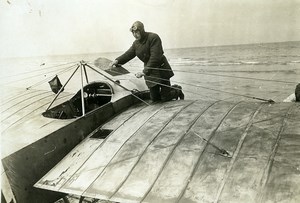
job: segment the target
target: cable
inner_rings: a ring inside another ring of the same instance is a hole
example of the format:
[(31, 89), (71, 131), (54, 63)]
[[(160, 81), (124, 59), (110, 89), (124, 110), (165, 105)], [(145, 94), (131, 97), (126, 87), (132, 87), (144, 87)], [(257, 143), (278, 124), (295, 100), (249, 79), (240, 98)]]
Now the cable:
[[(271, 103), (275, 103), (275, 101), (271, 99), (267, 99), (251, 96), (241, 94), (230, 92), (219, 90), (218, 90), (211, 88), (203, 86), (197, 85), (192, 84), (183, 82), (175, 81), (172, 82), (183, 84), (187, 85), (201, 88), (215, 91), (230, 94), (240, 96), (253, 99), (259, 100)], [(146, 76), (149, 78), (158, 79), (165, 81), (169, 81), (170, 80), (166, 79), (150, 76)], [(168, 86), (166, 85), (156, 82), (148, 80), (145, 79), (145, 81), (151, 82), (157, 84), (164, 86)], [(148, 68), (151, 69), (161, 70), (162, 69), (154, 68)], [(191, 91), (184, 90), (187, 92), (191, 92)], [(173, 89), (178, 89), (179, 91), (179, 88), (175, 88)], [(165, 70), (168, 71), (173, 71), (171, 70)], [(195, 92), (192, 92), (193, 93), (195, 94)]]
[[(174, 81), (172, 81), (180, 84), (184, 84), (187, 85), (201, 88), (215, 91), (229, 94), (240, 96), (253, 99), (259, 100), (271, 103), (275, 103), (276, 102), (271, 99), (258, 98), (258, 97), (251, 96), (235, 93), (219, 90), (218, 90), (211, 88), (198, 85), (191, 84), (182, 82)], [(148, 76), (146, 77), (157, 79), (163, 80), (167, 80), (168, 79), (164, 79), (155, 77)], [(146, 80), (146, 81), (153, 82), (153, 81)], [(162, 85), (164, 84), (159, 84), (161, 85)], [(160, 83), (156, 83), (158, 84)], [(189, 92), (188, 90), (187, 92)]]
[(76, 64), (74, 65), (73, 65), (57, 73), (47, 77), (44, 79), (26, 88), (27, 90), (35, 86), (37, 86), (44, 83), (44, 82), (48, 80), (56, 75), (62, 74), (63, 73), (69, 71), (75, 67), (76, 67), (77, 64)]
[(76, 60), (75, 62), (71, 62), (63, 64), (55, 65), (56, 66), (51, 66), (46, 68), (40, 69), (33, 69), (33, 70), (20, 73), (13, 75), (11, 75), (0, 77), (0, 79), (5, 78), (17, 76), (26, 74), (34, 72), (46, 70), (54, 68), (65, 65), (71, 64), (77, 62)]
[[(199, 87), (205, 89), (211, 90), (219, 92), (221, 92), (234, 95), (245, 97), (247, 98), (259, 100), (271, 103), (273, 103), (276, 102), (271, 99), (265, 99), (252, 96), (245, 95), (236, 93), (230, 92), (219, 90), (218, 90), (211, 88), (198, 85), (176, 81), (172, 81), (176, 83), (192, 86), (197, 87)], [(150, 80), (146, 80), (145, 78), (145, 81), (150, 82), (163, 86), (172, 88), (173, 89), (180, 90), (182, 89), (178, 88), (170, 86), (157, 82), (152, 81)], [(167, 79), (159, 78), (157, 77), (147, 76), (148, 78), (159, 79), (165, 81), (170, 81)], [(202, 96), (204, 96), (198, 93), (193, 91), (185, 90), (185, 92), (188, 92)], [(112, 70), (108, 70), (112, 72), (117, 72)], [(216, 98), (209, 97), (209, 98), (214, 99)]]
[(43, 75), (47, 74), (61, 70), (65, 70), (73, 66), (75, 65), (72, 65), (72, 66), (68, 66), (70, 67), (55, 70), (44, 73), (31, 76), (23, 78), (20, 79), (7, 82), (7, 83), (16, 82), (17, 82), (31, 78), (32, 78)]
[[(157, 84), (162, 86), (169, 87), (169, 88), (182, 91), (182, 89), (176, 87), (170, 86), (157, 82), (156, 82), (149, 80), (145, 79), (145, 81)], [(183, 91), (198, 95), (203, 97), (206, 96), (204, 97), (212, 99), (215, 100), (219, 100), (215, 98), (214, 98), (201, 94), (200, 94), (197, 92), (186, 90)], [(163, 80), (167, 80), (169, 79), (156, 78), (159, 79)], [(146, 77), (150, 77), (152, 76), (148, 76)], [(154, 78), (156, 77), (151, 77)], [(172, 81), (175, 82), (177, 81)], [(178, 81), (177, 83), (179, 83)]]
[[(161, 83), (150, 81), (145, 79), (145, 81), (151, 82), (162, 86), (168, 87), (172, 89), (179, 90), (183, 90), (181, 89), (173, 86), (169, 86)], [(199, 95), (203, 97), (205, 96), (207, 98), (208, 96), (201, 94), (200, 94), (197, 92), (186, 90), (184, 91), (186, 92), (190, 92), (190, 93)], [(155, 77), (147, 76), (148, 77), (162, 80), (166, 81), (170, 81), (168, 79), (164, 79)], [(111, 72), (118, 73), (118, 72), (112, 70), (108, 70)], [(208, 97), (214, 100), (218, 100), (218, 99), (210, 97)], [(128, 75), (135, 78), (136, 78), (136, 77), (132, 75)]]
[[(203, 75), (207, 75), (223, 77), (237, 78), (242, 79), (255, 80), (269, 82), (276, 82), (290, 84), (298, 84), (298, 82), (297, 82), (291, 81), (293, 82), (277, 80), (265, 79), (253, 78), (249, 77), (237, 76), (226, 75), (210, 73), (199, 72), (191, 71), (174, 70), (172, 70), (175, 72), (190, 73)], [(169, 71), (173, 71), (171, 70), (167, 69), (153, 68), (149, 68), (148, 69), (152, 70)]]

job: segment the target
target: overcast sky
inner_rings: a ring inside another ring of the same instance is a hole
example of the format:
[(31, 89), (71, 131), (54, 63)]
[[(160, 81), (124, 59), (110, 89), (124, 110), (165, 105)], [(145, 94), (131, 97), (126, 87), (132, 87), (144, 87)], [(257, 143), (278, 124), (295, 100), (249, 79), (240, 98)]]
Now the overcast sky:
[(144, 23), (146, 31), (157, 32), (163, 40), (164, 48), (174, 48), (253, 43), (291, 41), (300, 41), (300, 0), (63, 0), (50, 0), (46, 1), (38, 0), (1, 0), (0, 5), (0, 57), (15, 56), (46, 55), (51, 55), (121, 51), (127, 50), (132, 43), (134, 39), (129, 31), (130, 25), (138, 19)]

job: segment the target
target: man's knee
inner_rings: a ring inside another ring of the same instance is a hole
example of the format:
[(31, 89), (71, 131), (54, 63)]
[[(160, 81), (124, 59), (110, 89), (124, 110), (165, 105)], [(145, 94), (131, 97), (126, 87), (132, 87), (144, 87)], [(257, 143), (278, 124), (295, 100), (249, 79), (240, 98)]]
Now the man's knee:
[(152, 101), (157, 101), (161, 100), (161, 98), (160, 91), (158, 86), (154, 86), (154, 87), (149, 88), (150, 92), (150, 97)]

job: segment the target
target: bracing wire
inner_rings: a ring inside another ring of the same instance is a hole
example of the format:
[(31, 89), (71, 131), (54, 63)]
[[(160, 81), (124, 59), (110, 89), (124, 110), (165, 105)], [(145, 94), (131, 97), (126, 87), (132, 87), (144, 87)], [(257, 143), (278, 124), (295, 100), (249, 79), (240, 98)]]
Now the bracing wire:
[[(222, 74), (218, 74), (203, 72), (189, 71), (177, 70), (173, 70), (174, 73), (175, 72), (188, 73), (192, 74), (207, 75), (213, 76), (226, 77), (242, 79), (254, 80), (268, 82), (274, 82), (290, 84), (297, 84), (300, 82), (290, 81), (275, 80), (269, 79), (264, 79), (248, 77), (238, 76), (226, 75)], [(172, 70), (156, 68), (147, 68), (150, 70), (171, 71), (172, 71)]]
[[(192, 84), (183, 82), (176, 81), (172, 81), (180, 84), (183, 84), (196, 87), (210, 90), (214, 91), (219, 92), (225, 93), (233, 95), (240, 96), (248, 98), (253, 99), (264, 101), (272, 103), (273, 103), (275, 102), (271, 99), (268, 99), (260, 98), (252, 96), (236, 93), (220, 90), (215, 89), (199, 85)], [(166, 80), (166, 79), (159, 78), (150, 76), (147, 76), (147, 77), (155, 79)], [(146, 80), (146, 81), (153, 82), (153, 81)], [(164, 84), (159, 84), (161, 85), (162, 85)], [(191, 92), (194, 93), (196, 92)], [(156, 83), (158, 84), (160, 83)]]
[(34, 69), (29, 71), (21, 72), (23, 73), (18, 73), (13, 75), (9, 75), (0, 77), (0, 79), (5, 78), (14, 77), (16, 76), (28, 74), (34, 72), (49, 70), (49, 69), (56, 68), (62, 66), (76, 63), (78, 61), (73, 61), (75, 62), (70, 62), (62, 64), (60, 64), (44, 68)]
[[(25, 80), (36, 77), (51, 73), (62, 70), (65, 70), (71, 67), (71, 66), (67, 66), (69, 67), (66, 67), (59, 69), (54, 70), (46, 72), (47, 73), (42, 73), (27, 77), (16, 80), (10, 81), (6, 83), (17, 82)], [(77, 65), (75, 64), (73, 65), (72, 66)]]
[[(149, 80), (144, 80), (150, 82), (163, 86), (168, 87), (172, 89), (178, 90), (182, 90), (179, 88), (175, 87), (166, 85), (158, 82), (154, 82)], [(201, 94), (200, 94), (197, 92), (193, 91), (185, 90), (185, 92), (190, 92), (190, 93), (198, 95), (204, 97), (204, 95), (207, 99), (207, 97), (212, 99), (215, 100), (217, 99), (215, 98), (209, 97), (205, 95)], [(164, 79), (160, 78), (147, 76), (147, 77), (155, 79), (166, 80), (164, 81), (169, 81), (168, 79)], [(118, 72), (112, 70), (108, 70), (111, 72), (118, 73)], [(135, 76), (131, 75), (130, 76), (135, 78)]]
[[(193, 73), (191, 74), (209, 75), (223, 77), (227, 77), (243, 79), (257, 80), (261, 81), (274, 82), (286, 83), (293, 84), (297, 82), (292, 82), (276, 80), (263, 79), (247, 77), (237, 76), (226, 75), (210, 73), (199, 72), (189, 71), (174, 70), (174, 72)], [(237, 93), (225, 91), (203, 86), (197, 84), (193, 84), (180, 81), (173, 81), (173, 82), (190, 86), (195, 86), (193, 87), (201, 88), (224, 93), (254, 99), (271, 102), (275, 102), (273, 100), (269, 99), (265, 99)], [(50, 71), (46, 73), (39, 74), (37, 75), (31, 76), (10, 82), (15, 82), (35, 77), (42, 75), (48, 74), (56, 71), (61, 70), (61, 71), (38, 82), (27, 88), (28, 89), (41, 84), (45, 82), (50, 77), (52, 77), (58, 74), (61, 74), (73, 68), (73, 67), (77, 65), (75, 64), (66, 68)], [(170, 86), (157, 82), (145, 79), (147, 82), (151, 82), (159, 85), (169, 87), (173, 89), (180, 90), (182, 90), (179, 88)], [(132, 93), (132, 91), (121, 85), (120, 85), (110, 78), (100, 73), (100, 74), (118, 85), (127, 91), (129, 91)], [(38, 69), (40, 70), (35, 70), (21, 73), (19, 74), (8, 76), (6, 77), (11, 77), (24, 74), (31, 73), (35, 71), (41, 71), (46, 69)], [(173, 70), (155, 68), (149, 68), (150, 70), (171, 71)], [(149, 78), (163, 80), (168, 81), (170, 80), (166, 79), (150, 76), (146, 76)], [(54, 66), (48, 68), (53, 68), (73, 63), (75, 62), (69, 62), (71, 63), (67, 63)], [(201, 96), (204, 96), (194, 91), (185, 90), (185, 92), (189, 92), (193, 94), (197, 94)], [(89, 66), (91, 68), (95, 71), (99, 73), (99, 71), (98, 71), (93, 68)], [(118, 73), (116, 72), (111, 70), (109, 71), (113, 72)], [(135, 76), (130, 75), (133, 77)], [(133, 94), (135, 97), (136, 95)]]
[[(170, 86), (157, 82), (145, 79), (145, 81), (157, 84), (158, 85), (159, 85), (171, 88), (171, 89), (180, 90), (182, 91), (182, 89), (176, 87)], [(198, 92), (187, 90), (183, 90), (186, 92), (187, 92), (198, 95), (204, 97), (204, 95), (203, 94), (199, 94)], [(207, 96), (205, 96), (205, 98), (209, 98), (214, 100), (218, 100), (218, 99)], [(161, 80), (167, 80), (169, 79), (164, 79), (155, 77), (151, 77), (152, 78), (160, 79)], [(147, 77), (151, 78), (149, 77), (151, 76), (147, 76)], [(172, 81), (175, 82), (177, 81)]]
[(47, 77), (40, 81), (26, 88), (26, 89), (30, 89), (31, 88), (42, 84), (49, 80), (51, 78), (57, 75), (59, 75), (71, 70), (76, 67), (77, 64), (75, 64), (73, 65), (68, 67), (59, 72)]
[[(268, 99), (260, 98), (252, 96), (236, 93), (220, 90), (215, 89), (199, 85), (192, 84), (178, 81), (171, 81), (173, 82), (186, 85), (192, 86), (205, 89), (211, 90), (213, 91), (225, 93), (233, 95), (240, 96), (248, 98), (253, 99), (264, 101), (272, 103), (274, 103), (275, 102), (271, 99)], [(180, 88), (172, 87), (171, 85), (171, 87), (167, 85), (157, 82), (152, 81), (145, 79), (145, 81), (150, 82), (163, 86), (169, 87), (174, 89), (181, 90)], [(148, 78), (157, 79), (165, 81), (169, 81), (170, 80), (151, 76), (147, 76)], [(189, 92), (194, 94), (198, 94), (198, 93), (193, 91), (185, 90), (185, 92)], [(109, 70), (112, 72), (115, 72), (111, 70)], [(162, 69), (157, 69), (159, 70), (161, 70)], [(153, 68), (148, 68), (151, 69)], [(158, 68), (154, 68), (156, 69)], [(202, 94), (201, 96), (203, 96)]]

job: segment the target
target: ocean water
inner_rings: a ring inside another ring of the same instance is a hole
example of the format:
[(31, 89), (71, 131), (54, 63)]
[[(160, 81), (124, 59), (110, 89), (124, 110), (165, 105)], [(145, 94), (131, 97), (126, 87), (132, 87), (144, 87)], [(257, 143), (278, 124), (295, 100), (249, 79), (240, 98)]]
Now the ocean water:
[[(227, 99), (244, 98), (252, 100), (251, 97), (266, 99), (271, 99), (277, 102), (281, 101), (294, 92), (296, 84), (300, 82), (300, 42), (283, 42), (281, 43), (251, 44), (247, 45), (218, 46), (174, 49), (165, 50), (165, 54), (169, 61), (175, 74), (171, 82), (182, 86), (187, 99), (197, 99), (201, 98), (220, 99)], [(54, 75), (58, 74), (62, 82), (66, 81), (72, 71), (66, 71), (68, 68), (82, 60), (92, 63), (96, 59), (100, 57), (107, 58), (112, 60), (121, 54), (121, 52), (114, 53), (100, 53), (76, 55), (68, 55), (20, 58), (12, 58), (0, 59), (1, 74), (0, 79), (0, 84), (2, 95), (4, 95), (5, 90), (11, 87), (25, 89), (28, 87), (38, 89), (50, 89), (47, 83)], [(136, 58), (123, 66), (133, 73), (140, 72), (143, 68), (143, 64)], [(70, 91), (76, 91), (76, 85), (81, 82), (77, 80), (69, 83), (71, 87)]]

